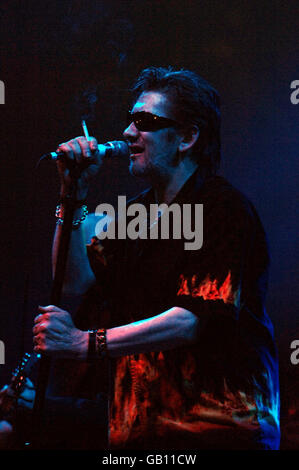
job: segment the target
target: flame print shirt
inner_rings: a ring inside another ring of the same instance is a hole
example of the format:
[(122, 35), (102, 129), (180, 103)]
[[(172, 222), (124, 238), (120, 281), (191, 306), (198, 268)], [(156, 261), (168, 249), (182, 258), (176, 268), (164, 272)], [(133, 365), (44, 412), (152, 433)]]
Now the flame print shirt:
[[(174, 343), (172, 350), (125, 356), (111, 361), (109, 436), (111, 448), (146, 449), (279, 449), (279, 390), (276, 352), (272, 325), (264, 307), (269, 259), (265, 234), (259, 218), (251, 202), (220, 175), (203, 180), (196, 171), (185, 184), (173, 202), (179, 204), (203, 204), (203, 246), (197, 250), (184, 250), (184, 239), (171, 239), (104, 240), (100, 256), (89, 253), (90, 260), (99, 281), (98, 298), (103, 310), (111, 315), (108, 326), (114, 327), (149, 318), (176, 306), (186, 308), (199, 318), (199, 334), (195, 344), (177, 347)], [(149, 189), (134, 200), (147, 206), (154, 202), (153, 190)]]

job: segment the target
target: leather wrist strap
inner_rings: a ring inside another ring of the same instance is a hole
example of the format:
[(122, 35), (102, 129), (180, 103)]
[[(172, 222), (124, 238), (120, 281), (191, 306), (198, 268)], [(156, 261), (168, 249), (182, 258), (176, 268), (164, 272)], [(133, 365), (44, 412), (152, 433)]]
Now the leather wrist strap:
[(97, 358), (97, 351), (96, 338), (97, 330), (89, 330), (89, 337), (88, 346), (87, 361), (90, 362), (94, 362)]

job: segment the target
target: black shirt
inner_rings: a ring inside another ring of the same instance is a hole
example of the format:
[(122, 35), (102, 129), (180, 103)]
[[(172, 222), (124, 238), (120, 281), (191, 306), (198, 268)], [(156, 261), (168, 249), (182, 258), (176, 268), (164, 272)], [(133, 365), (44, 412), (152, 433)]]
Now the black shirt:
[[(173, 202), (183, 208), (184, 204), (203, 204), (203, 246), (197, 250), (185, 250), (185, 239), (154, 240), (150, 239), (103, 240), (103, 264), (90, 249), (90, 260), (99, 282), (93, 293), (100, 310), (106, 314), (105, 326), (112, 327), (152, 317), (176, 306), (189, 310), (199, 318), (198, 342), (190, 346), (176, 347), (170, 350), (122, 357), (113, 362), (113, 379), (110, 407), (110, 443), (112, 447), (137, 448), (267, 448), (276, 449), (279, 445), (279, 398), (277, 361), (272, 325), (264, 307), (269, 259), (266, 237), (260, 220), (251, 202), (223, 178), (218, 176), (203, 180), (196, 171), (181, 190)], [(149, 189), (132, 202), (148, 207), (155, 202), (153, 190)]]

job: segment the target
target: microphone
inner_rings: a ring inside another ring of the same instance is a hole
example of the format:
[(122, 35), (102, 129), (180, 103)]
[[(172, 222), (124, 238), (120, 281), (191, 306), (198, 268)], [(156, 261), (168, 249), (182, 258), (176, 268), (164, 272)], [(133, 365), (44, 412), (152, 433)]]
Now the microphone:
[[(125, 141), (112, 141), (102, 144), (98, 144), (98, 150), (101, 156), (110, 158), (111, 157), (125, 157), (129, 156), (129, 148)], [(65, 154), (62, 152), (50, 152), (43, 155), (40, 160), (45, 160), (56, 161), (65, 158)]]

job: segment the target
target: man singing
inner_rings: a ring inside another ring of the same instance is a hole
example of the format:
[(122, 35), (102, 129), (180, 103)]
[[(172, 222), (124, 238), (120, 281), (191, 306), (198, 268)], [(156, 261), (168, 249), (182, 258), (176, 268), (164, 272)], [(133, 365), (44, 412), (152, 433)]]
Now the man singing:
[[(66, 159), (58, 164), (61, 186), (61, 203), (57, 210), (58, 222), (53, 245), (53, 266), (55, 266), (64, 213), (64, 203), (70, 189), (69, 161), (92, 163), (82, 171), (78, 181), (77, 199), (65, 283), (65, 292), (85, 296), (80, 309), (80, 329), (74, 324), (70, 313), (52, 305), (40, 308), (33, 327), (35, 350), (54, 357), (67, 357), (85, 361), (89, 355), (95, 361), (108, 363), (111, 378), (109, 400), (109, 448), (145, 449), (279, 449), (279, 395), (276, 351), (271, 323), (264, 308), (269, 258), (264, 231), (255, 209), (245, 196), (216, 174), (220, 159), (220, 118), (218, 93), (195, 72), (152, 67), (142, 71), (132, 88), (133, 99), (124, 136), (130, 150), (130, 173), (148, 182), (149, 188), (133, 201), (148, 208), (152, 204), (177, 204), (183, 210), (185, 204), (203, 204), (203, 243), (200, 249), (186, 250), (184, 237), (120, 239), (105, 239), (87, 246), (86, 234), (91, 218), (87, 217), (84, 203), (91, 180), (102, 166), (96, 138), (78, 137), (60, 145), (59, 150), (64, 152)], [(99, 316), (91, 316), (90, 297), (97, 301)], [(152, 230), (153, 221), (147, 221), (147, 231)], [(163, 215), (153, 222), (161, 225)]]

